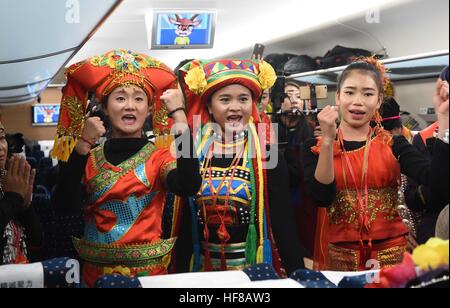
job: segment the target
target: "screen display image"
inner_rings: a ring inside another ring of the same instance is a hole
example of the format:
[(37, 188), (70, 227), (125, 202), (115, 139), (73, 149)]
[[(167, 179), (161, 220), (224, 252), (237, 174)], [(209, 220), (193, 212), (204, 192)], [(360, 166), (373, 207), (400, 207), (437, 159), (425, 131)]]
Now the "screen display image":
[(60, 105), (57, 104), (53, 105), (47, 104), (44, 104), (40, 105), (33, 105), (33, 112), (32, 117), (33, 115), (32, 124), (35, 126), (46, 126), (57, 125), (58, 123), (59, 114), (60, 110)]
[(216, 15), (214, 12), (175, 12), (155, 12), (154, 15), (152, 49), (177, 49), (175, 48), (187, 49), (212, 48), (213, 46), (215, 21)]

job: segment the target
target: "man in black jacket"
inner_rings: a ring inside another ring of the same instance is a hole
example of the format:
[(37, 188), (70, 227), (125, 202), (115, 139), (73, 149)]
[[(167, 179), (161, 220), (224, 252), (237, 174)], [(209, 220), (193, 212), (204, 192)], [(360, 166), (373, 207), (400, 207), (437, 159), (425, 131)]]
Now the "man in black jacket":
[[(430, 187), (421, 185), (417, 185), (414, 181), (410, 179), (405, 192), (406, 201), (408, 208), (417, 213), (419, 224), (417, 228), (417, 239), (419, 244), (424, 244), (429, 238), (434, 236), (436, 224), (439, 214), (449, 202), (449, 195), (448, 184), (444, 181), (440, 181), (441, 187)], [(435, 144), (438, 127), (437, 122), (415, 136), (413, 140), (413, 145), (419, 149), (422, 153), (431, 159), (433, 149)], [(444, 82), (447, 84), (442, 88), (441, 99), (448, 100), (449, 67), (446, 67), (442, 72), (438, 82)], [(443, 166), (442, 171), (448, 171), (448, 167)], [(437, 174), (435, 177), (440, 178)]]
[(42, 228), (36, 215), (30, 206), (32, 197), (33, 187), (36, 171), (31, 169), (25, 159), (17, 156), (8, 157), (8, 143), (6, 140), (6, 133), (4, 127), (0, 120), (0, 264), (12, 264), (27, 263), (27, 245), (31, 247), (36, 247), (42, 245)]

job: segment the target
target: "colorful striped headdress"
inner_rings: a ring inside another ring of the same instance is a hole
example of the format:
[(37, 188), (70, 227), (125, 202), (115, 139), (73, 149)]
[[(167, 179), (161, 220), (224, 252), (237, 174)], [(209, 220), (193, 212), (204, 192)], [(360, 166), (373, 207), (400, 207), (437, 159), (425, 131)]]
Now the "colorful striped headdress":
[(252, 115), (255, 122), (259, 122), (258, 102), (264, 90), (271, 88), (275, 83), (277, 77), (275, 72), (271, 65), (264, 61), (254, 60), (220, 60), (214, 61), (198, 60), (194, 60), (180, 69), (179, 77), (180, 83), (185, 93), (189, 121), (191, 125), (193, 116), (201, 116), (203, 125), (209, 121), (209, 114), (207, 108), (207, 101), (216, 91), (228, 85), (237, 84), (245, 86), (252, 92), (254, 105)]

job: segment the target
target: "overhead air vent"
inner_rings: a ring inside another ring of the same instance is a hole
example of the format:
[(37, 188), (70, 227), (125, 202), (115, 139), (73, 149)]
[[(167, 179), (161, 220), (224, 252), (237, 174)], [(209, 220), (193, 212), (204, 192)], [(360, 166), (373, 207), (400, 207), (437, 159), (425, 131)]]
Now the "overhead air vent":
[(57, 74), (82, 47), (123, 0), (104, 0), (100, 1), (84, 0), (65, 0), (61, 1), (47, 0), (34, 1), (20, 0), (2, 0), (0, 4), (0, 40), (1, 44), (0, 51), (0, 105), (22, 104), (35, 100)]

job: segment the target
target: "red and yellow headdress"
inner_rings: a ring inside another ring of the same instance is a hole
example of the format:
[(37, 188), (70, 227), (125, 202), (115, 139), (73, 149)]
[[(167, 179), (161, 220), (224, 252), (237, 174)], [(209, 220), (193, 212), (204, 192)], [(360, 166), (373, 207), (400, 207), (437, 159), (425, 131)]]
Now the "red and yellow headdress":
[(153, 128), (156, 136), (170, 133), (170, 122), (167, 117), (167, 113), (159, 98), (166, 89), (177, 88), (176, 77), (171, 69), (155, 59), (146, 55), (124, 50), (114, 50), (102, 55), (96, 56), (73, 65), (66, 70), (67, 84), (64, 88), (59, 121), (53, 153), (54, 157), (66, 162), (82, 133), (84, 125), (89, 93), (95, 92), (97, 99), (103, 103), (106, 97), (115, 89), (120, 86), (129, 86), (134, 85), (143, 89), (146, 93), (152, 108)]
[(264, 61), (254, 60), (219, 60), (215, 61), (195, 60), (180, 68), (180, 74), (179, 79), (185, 93), (188, 116), (191, 126), (193, 116), (201, 116), (202, 124), (206, 124), (210, 120), (207, 108), (207, 101), (216, 91), (226, 86), (234, 84), (239, 84), (245, 86), (252, 92), (254, 105), (252, 114), (254, 122), (259, 122), (258, 102), (264, 90), (271, 88), (274, 84), (277, 78), (276, 74), (271, 65)]

